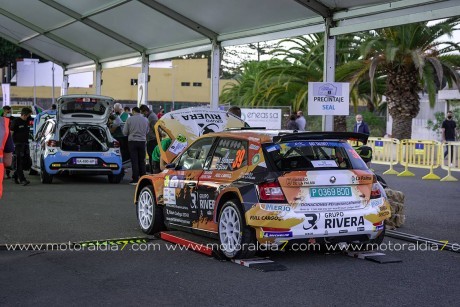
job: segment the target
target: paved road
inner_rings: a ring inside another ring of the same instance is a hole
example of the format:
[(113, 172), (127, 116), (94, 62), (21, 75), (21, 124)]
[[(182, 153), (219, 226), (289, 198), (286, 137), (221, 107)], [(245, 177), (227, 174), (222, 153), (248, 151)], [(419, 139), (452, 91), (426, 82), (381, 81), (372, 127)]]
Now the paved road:
[[(167, 250), (165, 243), (160, 240), (151, 242), (160, 246), (154, 251), (133, 251), (130, 244), (124, 250), (102, 251), (0, 251), (0, 305), (10, 306), (21, 305), (138, 305), (143, 304), (170, 305), (266, 305), (292, 304), (333, 306), (372, 305), (380, 306), (387, 305), (401, 306), (408, 305), (458, 305), (460, 281), (459, 267), (460, 253), (441, 251), (414, 251), (415, 246), (402, 241), (387, 238), (385, 247), (392, 243), (399, 251), (386, 251), (388, 255), (400, 258), (403, 262), (382, 265), (337, 254), (311, 253), (277, 253), (270, 255), (273, 260), (286, 266), (287, 271), (262, 273), (228, 262), (221, 262), (193, 252)], [(138, 236), (143, 235), (137, 226), (132, 198), (134, 188), (125, 181), (118, 185), (108, 184), (105, 177), (65, 177), (48, 186), (40, 184), (37, 177), (31, 177), (32, 184), (26, 187), (18, 186), (9, 181), (4, 184), (6, 192), (0, 204), (0, 244), (35, 242), (67, 242)], [(407, 224), (399, 230), (434, 238), (460, 242), (458, 230), (460, 224), (459, 183), (446, 183), (420, 180), (421, 174), (417, 178), (385, 177), (390, 186), (407, 194)]]
[(0, 305), (11, 306), (38, 305), (99, 305), (120, 305), (135, 306), (140, 305), (173, 306), (191, 305), (202, 306), (277, 306), (282, 305), (323, 306), (458, 306), (459, 272), (460, 254), (442, 251), (420, 252), (401, 252), (392, 253), (402, 259), (403, 263), (378, 264), (341, 255), (334, 255), (293, 253), (276, 255), (272, 258), (287, 267), (287, 271), (275, 272), (260, 272), (228, 262), (221, 262), (190, 251), (167, 251), (163, 242), (160, 250), (148, 252), (119, 251), (95, 252), (0, 252)]
[[(441, 182), (438, 180), (422, 180), (421, 178), (428, 173), (428, 170), (414, 169), (410, 170), (415, 173), (416, 177), (400, 177), (393, 175), (383, 175), (390, 188), (404, 192), (405, 196), (406, 223), (398, 231), (414, 234), (438, 240), (445, 240), (460, 243), (460, 181), (454, 182)], [(388, 167), (373, 164), (373, 166), (376, 172), (382, 174)], [(437, 170), (436, 173), (442, 178), (448, 173), (443, 170)], [(460, 178), (460, 173), (453, 173), (459, 180)], [(397, 171), (404, 170), (398, 166)]]

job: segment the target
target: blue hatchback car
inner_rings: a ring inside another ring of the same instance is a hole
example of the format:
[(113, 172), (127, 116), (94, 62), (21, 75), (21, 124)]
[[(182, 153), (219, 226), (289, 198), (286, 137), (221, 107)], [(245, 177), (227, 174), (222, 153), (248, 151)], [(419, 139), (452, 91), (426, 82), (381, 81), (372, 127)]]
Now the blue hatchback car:
[(51, 183), (54, 175), (65, 174), (107, 175), (110, 183), (119, 183), (123, 177), (122, 160), (118, 141), (113, 138), (107, 126), (107, 121), (112, 111), (114, 102), (113, 98), (97, 95), (69, 95), (59, 97), (57, 101), (57, 112), (56, 117), (45, 120), (38, 128), (30, 145), (30, 150), (32, 161), (32, 168), (40, 173), (41, 183)]

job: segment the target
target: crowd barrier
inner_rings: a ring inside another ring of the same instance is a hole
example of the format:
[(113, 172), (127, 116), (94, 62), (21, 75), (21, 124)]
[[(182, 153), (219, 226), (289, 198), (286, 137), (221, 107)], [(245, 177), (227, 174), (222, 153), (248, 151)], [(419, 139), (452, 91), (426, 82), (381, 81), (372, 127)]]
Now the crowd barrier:
[(458, 181), (458, 179), (452, 176), (451, 172), (456, 170), (456, 172), (460, 171), (460, 142), (446, 142), (441, 144), (441, 150), (440, 154), (442, 155), (441, 164), (441, 168), (448, 171), (448, 175), (441, 179), (441, 181)]
[(371, 147), (373, 151), (372, 162), (378, 164), (389, 165), (389, 169), (382, 174), (392, 174), (397, 175), (400, 173), (393, 169), (393, 166), (399, 164), (399, 150), (400, 142), (398, 139), (390, 138), (383, 138), (369, 137), (367, 145)]
[(397, 176), (414, 176), (414, 174), (408, 170), (409, 167), (429, 169), (431, 171), (421, 179), (438, 180), (441, 178), (432, 172), (432, 171), (440, 166), (440, 142), (435, 141), (417, 140), (412, 140), (406, 139), (400, 141), (400, 149), (399, 153), (400, 157), (400, 164), (404, 166), (405, 170)]
[[(373, 151), (372, 163), (385, 165), (389, 165), (389, 169), (383, 173), (388, 175), (393, 174), (399, 176), (416, 176), (408, 168), (417, 168), (428, 169), (429, 173), (421, 178), (428, 180), (455, 181), (459, 180), (453, 176), (451, 172), (460, 172), (460, 142), (448, 142), (442, 143), (437, 141), (427, 140), (412, 140), (410, 139), (400, 140), (392, 138), (385, 138), (369, 137), (367, 145), (371, 147)], [(439, 167), (447, 171), (448, 175), (441, 179), (438, 175), (434, 174), (434, 170)], [(398, 173), (393, 167), (398, 164), (404, 167), (404, 172)]]

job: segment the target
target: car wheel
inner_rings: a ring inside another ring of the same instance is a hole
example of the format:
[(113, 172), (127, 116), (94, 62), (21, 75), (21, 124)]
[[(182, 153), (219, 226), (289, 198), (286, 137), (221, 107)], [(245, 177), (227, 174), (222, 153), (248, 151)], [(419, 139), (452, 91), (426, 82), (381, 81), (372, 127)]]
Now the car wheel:
[(110, 183), (117, 184), (121, 182), (124, 176), (124, 170), (122, 170), (120, 174), (116, 175), (113, 174), (109, 175), (108, 176), (108, 182)]
[(41, 159), (40, 177), (41, 182), (45, 184), (51, 184), (53, 179), (53, 175), (52, 175), (48, 173), (47, 172), (45, 168), (43, 159)]
[(141, 228), (144, 233), (151, 234), (155, 234), (165, 229), (163, 212), (162, 208), (156, 205), (153, 191), (152, 186), (145, 186), (139, 194), (136, 207), (138, 221)]
[(220, 249), (223, 254), (228, 258), (245, 259), (253, 257), (256, 251), (256, 242), (254, 230), (250, 227), (246, 225), (241, 209), (240, 209), (236, 200), (228, 200), (223, 206), (219, 216), (219, 223), (218, 221)]

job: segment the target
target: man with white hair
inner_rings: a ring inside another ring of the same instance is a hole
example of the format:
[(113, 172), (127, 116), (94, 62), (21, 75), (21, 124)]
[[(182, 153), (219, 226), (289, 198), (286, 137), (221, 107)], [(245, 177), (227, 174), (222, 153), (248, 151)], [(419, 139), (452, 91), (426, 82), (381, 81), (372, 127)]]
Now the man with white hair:
[(114, 106), (114, 113), (115, 117), (112, 122), (111, 125), (110, 129), (114, 138), (117, 139), (120, 144), (120, 148), (122, 157), (122, 161), (125, 162), (130, 159), (128, 145), (128, 138), (121, 133), (124, 127), (125, 123), (121, 118), (121, 114), (123, 111), (123, 106), (119, 103), (115, 103)]

